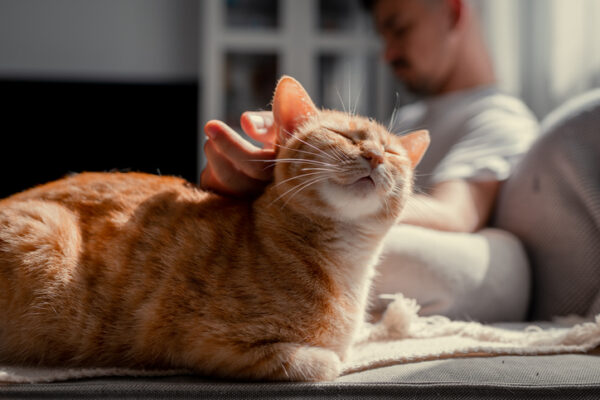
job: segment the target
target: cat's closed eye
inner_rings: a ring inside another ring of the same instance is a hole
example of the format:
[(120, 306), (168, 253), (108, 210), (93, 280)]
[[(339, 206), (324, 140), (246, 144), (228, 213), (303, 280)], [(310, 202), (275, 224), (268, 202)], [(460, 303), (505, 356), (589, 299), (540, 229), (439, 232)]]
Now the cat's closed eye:
[(384, 148), (385, 152), (391, 155), (396, 156), (400, 156), (400, 153), (393, 147), (388, 146), (390, 145), (384, 145)]
[(344, 139), (348, 140), (348, 142), (352, 144), (356, 144), (356, 143), (355, 139), (348, 135), (343, 133), (339, 132), (339, 135), (343, 137)]
[(329, 131), (334, 133), (342, 137), (347, 140), (352, 144), (356, 144), (356, 141), (350, 136), (346, 133), (342, 131), (338, 130), (334, 128), (328, 127), (323, 127)]

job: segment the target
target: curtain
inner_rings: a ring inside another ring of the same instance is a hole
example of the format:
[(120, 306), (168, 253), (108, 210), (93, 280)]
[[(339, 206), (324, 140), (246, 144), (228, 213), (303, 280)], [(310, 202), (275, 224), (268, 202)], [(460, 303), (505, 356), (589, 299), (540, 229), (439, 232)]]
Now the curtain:
[(501, 88), (510, 93), (520, 97), (527, 103), (538, 117), (542, 118), (567, 99), (596, 87), (600, 87), (600, 0), (474, 0), (482, 21), (482, 27), (490, 48)]

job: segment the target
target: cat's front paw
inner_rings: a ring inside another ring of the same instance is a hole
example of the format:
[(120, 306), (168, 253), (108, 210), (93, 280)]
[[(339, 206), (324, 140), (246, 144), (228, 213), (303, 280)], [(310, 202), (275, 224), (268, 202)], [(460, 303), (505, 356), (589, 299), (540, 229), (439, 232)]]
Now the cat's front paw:
[(342, 369), (342, 363), (337, 353), (329, 349), (298, 343), (281, 342), (272, 344), (257, 346), (245, 351), (231, 352), (231, 357), (224, 358), (212, 357), (202, 357), (190, 367), (201, 374), (212, 375), (220, 377), (258, 381), (277, 381), (308, 382), (331, 381), (338, 377)]
[(334, 351), (322, 348), (305, 346), (307, 347), (300, 347), (294, 356), (289, 366), (288, 372), (293, 380), (310, 381), (331, 381), (337, 378), (341, 371), (341, 362), (339, 357)]
[(274, 346), (276, 349), (276, 355), (272, 359), (271, 370), (265, 378), (271, 380), (298, 381), (331, 381), (338, 377), (341, 371), (341, 362), (339, 356), (334, 352), (324, 348), (292, 343), (280, 343)]
[(280, 343), (263, 346), (258, 346), (232, 362), (222, 365), (218, 371), (212, 371), (220, 376), (265, 381), (302, 381), (306, 382), (329, 381), (336, 379), (341, 371), (341, 361), (339, 355), (329, 349), (297, 343)]

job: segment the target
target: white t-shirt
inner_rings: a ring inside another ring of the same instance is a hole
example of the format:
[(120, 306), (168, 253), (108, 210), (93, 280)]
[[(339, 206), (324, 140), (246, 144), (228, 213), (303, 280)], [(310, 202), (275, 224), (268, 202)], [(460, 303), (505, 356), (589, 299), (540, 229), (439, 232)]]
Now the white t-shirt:
[(518, 99), (500, 92), (495, 86), (485, 86), (431, 98), (401, 108), (396, 114), (393, 132), (405, 133), (418, 129), (428, 129), (431, 137), (431, 144), (416, 171), (415, 182), (417, 188), (427, 193), (435, 183), (457, 179), (476, 180), (504, 180), (508, 178), (519, 159), (528, 150), (538, 134), (538, 121), (523, 102)]

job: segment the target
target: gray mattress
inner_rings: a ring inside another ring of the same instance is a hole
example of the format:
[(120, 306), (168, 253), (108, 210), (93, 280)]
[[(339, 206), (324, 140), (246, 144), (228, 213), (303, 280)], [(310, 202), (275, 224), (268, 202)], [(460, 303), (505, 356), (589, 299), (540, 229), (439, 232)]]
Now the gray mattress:
[(399, 398), (428, 399), (477, 399), (481, 398), (538, 399), (600, 399), (600, 356), (570, 354), (549, 356), (507, 356), (437, 360), (380, 368), (341, 377), (336, 382), (315, 384), (295, 383), (252, 383), (219, 381), (192, 376), (182, 376), (151, 378), (127, 378), (115, 377), (30, 385), (18, 384), (0, 387), (0, 398), (74, 398), (97, 399), (113, 398), (176, 399), (197, 398), (201, 399), (220, 398), (292, 399), (323, 398), (345, 399), (350, 398), (372, 399)]

